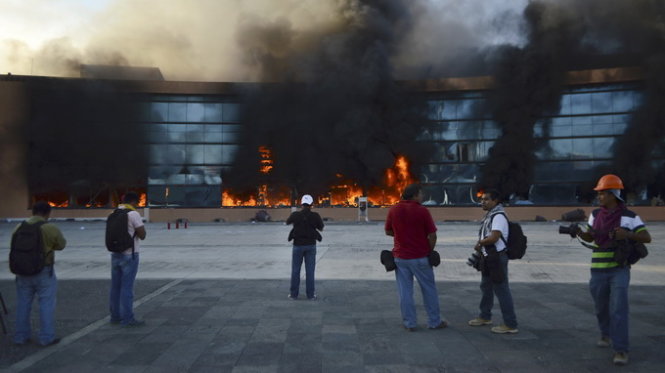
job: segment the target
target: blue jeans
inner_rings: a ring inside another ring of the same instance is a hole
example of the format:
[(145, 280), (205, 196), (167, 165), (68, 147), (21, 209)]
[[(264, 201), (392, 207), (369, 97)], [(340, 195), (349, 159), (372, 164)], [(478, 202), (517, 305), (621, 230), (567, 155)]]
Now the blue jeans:
[(305, 263), (306, 281), (306, 294), (309, 299), (313, 298), (315, 295), (315, 277), (316, 255), (316, 245), (308, 245), (298, 246), (294, 245), (292, 253), (292, 266), (290, 292), (291, 297), (297, 298), (299, 294), (301, 268), (303, 259)]
[(41, 272), (32, 276), (16, 276), (17, 303), (16, 310), (16, 330), (14, 336), (14, 342), (20, 344), (28, 342), (31, 337), (31, 309), (34, 297), (37, 295), (39, 303), (40, 324), (39, 339), (39, 344), (46, 345), (55, 340), (54, 315), (56, 303), (57, 281), (53, 266), (45, 266)]
[(441, 322), (438, 294), (435, 282), (433, 269), (430, 265), (427, 257), (415, 259), (405, 259), (395, 258), (395, 262), (397, 267), (395, 271), (401, 312), (404, 326), (408, 328), (412, 328), (416, 327), (417, 323), (416, 311), (414, 299), (413, 285), (415, 276), (420, 286), (426, 311), (428, 316), (428, 327), (437, 327)]
[(630, 268), (614, 268), (609, 270), (597, 271), (591, 270), (590, 291), (594, 301), (596, 314), (599, 327), (601, 332), (601, 336), (610, 338), (614, 350), (618, 352), (629, 352), (629, 315), (628, 290), (630, 279)]
[(499, 253), (500, 264), (503, 271), (504, 277), (502, 283), (493, 283), (489, 275), (484, 273), (481, 278), (481, 282), (480, 286), (482, 293), (480, 305), (480, 312), (479, 317), (486, 320), (492, 320), (492, 310), (494, 303), (494, 294), (498, 299), (505, 325), (511, 328), (515, 328), (518, 326), (511, 293), (509, 286), (508, 275), (508, 256), (504, 253)]
[(133, 288), (139, 265), (139, 253), (125, 255), (122, 253), (112, 253), (111, 256), (112, 261), (111, 274), (110, 305), (111, 322), (119, 322), (124, 325), (134, 321), (133, 304)]

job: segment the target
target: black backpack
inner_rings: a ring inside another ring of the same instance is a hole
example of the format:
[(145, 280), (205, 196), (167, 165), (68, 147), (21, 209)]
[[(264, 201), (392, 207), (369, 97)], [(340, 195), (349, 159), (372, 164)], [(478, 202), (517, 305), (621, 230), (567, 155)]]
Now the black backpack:
[(527, 238), (524, 234), (521, 225), (518, 223), (509, 221), (504, 213), (499, 213), (505, 216), (508, 221), (509, 235), (507, 242), (502, 234), (501, 239), (504, 243), (506, 245), (508, 258), (511, 260), (517, 259), (521, 259), (524, 255), (527, 248)]
[(41, 228), (46, 222), (42, 221), (32, 224), (23, 221), (12, 236), (9, 259), (10, 268), (11, 272), (17, 275), (28, 276), (38, 274), (44, 267), (45, 263), (45, 259)]
[(106, 223), (106, 246), (109, 252), (123, 252), (130, 248), (134, 251), (134, 239), (128, 232), (128, 217), (129, 209), (115, 209), (108, 217)]

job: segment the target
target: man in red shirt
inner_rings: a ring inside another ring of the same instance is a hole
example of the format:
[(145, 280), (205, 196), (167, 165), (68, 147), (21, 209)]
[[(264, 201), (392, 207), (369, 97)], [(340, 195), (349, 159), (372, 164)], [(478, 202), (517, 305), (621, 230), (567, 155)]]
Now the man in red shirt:
[(405, 188), (401, 201), (390, 209), (385, 224), (385, 231), (387, 235), (394, 237), (393, 255), (395, 259), (397, 284), (404, 329), (408, 331), (415, 331), (416, 325), (416, 312), (413, 294), (413, 278), (417, 279), (421, 289), (428, 317), (428, 328), (433, 329), (441, 329), (447, 327), (447, 322), (441, 319), (438, 298), (433, 269), (429, 262), (428, 255), (434, 248), (437, 240), (436, 227), (429, 211), (421, 205), (422, 199), (422, 187), (418, 184), (411, 184)]

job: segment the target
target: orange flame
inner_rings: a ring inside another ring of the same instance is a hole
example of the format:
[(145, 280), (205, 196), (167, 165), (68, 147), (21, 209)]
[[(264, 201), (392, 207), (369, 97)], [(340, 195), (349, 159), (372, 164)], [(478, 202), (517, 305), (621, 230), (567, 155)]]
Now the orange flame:
[(273, 167), (272, 155), (271, 151), (268, 147), (264, 146), (259, 146), (258, 150), (261, 159), (259, 160), (260, 165), (259, 169), (260, 173), (269, 174)]
[(48, 204), (52, 207), (57, 207), (61, 208), (68, 207), (69, 205), (69, 201), (65, 201), (60, 203), (56, 203), (56, 202), (49, 201)]
[(146, 207), (147, 205), (147, 197), (146, 193), (141, 193), (139, 197), (139, 201), (138, 206), (141, 207)]
[[(401, 192), (407, 185), (415, 182), (415, 178), (410, 174), (408, 160), (404, 156), (398, 155), (393, 166), (385, 170), (384, 179), (381, 186), (375, 186), (365, 190), (356, 182), (345, 177), (340, 173), (335, 174), (338, 181), (330, 187), (330, 192), (326, 195), (320, 196), (316, 199), (319, 204), (326, 204), (338, 206), (357, 206), (359, 197), (367, 195), (369, 204), (376, 205), (391, 205), (397, 203), (400, 199)], [(222, 192), (222, 206), (261, 206), (270, 207), (291, 205), (291, 197), (290, 190), (283, 188), (272, 188), (267, 184), (261, 184), (257, 188), (255, 193), (242, 197), (238, 196), (227, 190)], [(272, 170), (273, 164), (269, 147), (261, 146), (259, 152), (261, 157), (259, 171), (266, 174)]]

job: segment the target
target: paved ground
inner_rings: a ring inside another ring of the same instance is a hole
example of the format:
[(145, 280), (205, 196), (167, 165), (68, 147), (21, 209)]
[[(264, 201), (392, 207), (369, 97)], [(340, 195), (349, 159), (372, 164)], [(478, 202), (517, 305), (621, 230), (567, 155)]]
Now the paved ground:
[(63, 339), (59, 345), (47, 348), (11, 345), (14, 293), (12, 277), (7, 268), (7, 243), (13, 224), (0, 223), (0, 289), (10, 310), (7, 336), (0, 335), (0, 371), (101, 372), (106, 371), (141, 372), (463, 372), (591, 372), (608, 371), (662, 372), (665, 368), (665, 314), (665, 256), (660, 248), (665, 239), (665, 223), (649, 224), (655, 243), (650, 246), (650, 256), (633, 267), (631, 293), (631, 364), (622, 368), (612, 367), (610, 350), (594, 347), (597, 334), (590, 296), (587, 291), (589, 251), (568, 237), (557, 234), (557, 222), (523, 224), (530, 243), (525, 260), (511, 262), (511, 279), (521, 333), (510, 336), (492, 335), (487, 328), (466, 327), (466, 321), (476, 315), (479, 296), (477, 273), (465, 265), (477, 227), (475, 223), (438, 223), (443, 264), (436, 269), (442, 312), (452, 325), (448, 329), (432, 331), (424, 327), (424, 310), (419, 306), (420, 330), (408, 334), (401, 326), (393, 273), (386, 273), (378, 262), (378, 251), (392, 247), (390, 239), (382, 234), (382, 224), (328, 224), (317, 254), (317, 289), (320, 301), (287, 301), (290, 248), (285, 239), (289, 229), (281, 224), (211, 224), (170, 231), (160, 224), (149, 224), (136, 291), (136, 313), (147, 321), (147, 327), (128, 330), (107, 324), (108, 257), (103, 246), (103, 222), (68, 222), (60, 224), (70, 244), (56, 259), (59, 280), (57, 330)]

